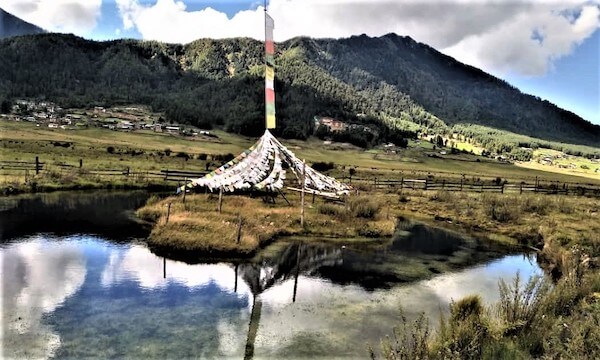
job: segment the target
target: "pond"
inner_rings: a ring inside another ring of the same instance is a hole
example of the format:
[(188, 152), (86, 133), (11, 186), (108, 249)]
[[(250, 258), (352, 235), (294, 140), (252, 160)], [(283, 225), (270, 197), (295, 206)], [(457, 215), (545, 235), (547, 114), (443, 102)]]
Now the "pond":
[(510, 279), (519, 271), (524, 278), (541, 272), (533, 259), (524, 255), (508, 255), (477, 240), (407, 221), (402, 223), (394, 240), (376, 247), (304, 243), (301, 238), (277, 242), (251, 260), (234, 263), (223, 262), (190, 264), (157, 256), (148, 249), (143, 241), (150, 230), (133, 217), (133, 210), (148, 198), (144, 192), (110, 193), (105, 192), (38, 195), (0, 200), (2, 272), (2, 356), (10, 358), (52, 357), (59, 358), (190, 358), (363, 358), (367, 356), (367, 343), (376, 345), (399, 323), (401, 307), (409, 319), (424, 311), (430, 317), (432, 327), (451, 300), (476, 292), (489, 304), (497, 299), (499, 278)]

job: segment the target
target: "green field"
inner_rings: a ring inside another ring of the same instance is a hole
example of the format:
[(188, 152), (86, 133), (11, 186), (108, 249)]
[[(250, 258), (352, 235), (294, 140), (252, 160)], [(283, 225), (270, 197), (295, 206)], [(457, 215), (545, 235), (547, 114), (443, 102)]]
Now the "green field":
[[(84, 169), (122, 169), (129, 168), (133, 171), (157, 171), (162, 169), (202, 171), (220, 166), (222, 160), (212, 159), (212, 155), (236, 154), (248, 147), (256, 140), (219, 131), (212, 132), (218, 137), (183, 137), (149, 131), (122, 132), (100, 128), (92, 128), (72, 130), (51, 129), (31, 123), (2, 121), (0, 127), (1, 134), (0, 161), (24, 161), (33, 162), (37, 155), (48, 171), (62, 164), (78, 166), (80, 158)], [(511, 181), (523, 181), (532, 182), (536, 177), (545, 181), (600, 184), (600, 176), (593, 172), (577, 173), (585, 177), (558, 172), (559, 168), (549, 167), (545, 171), (506, 164), (471, 154), (441, 155), (432, 149), (432, 145), (424, 141), (411, 141), (408, 148), (389, 153), (382, 149), (365, 150), (350, 145), (338, 144), (325, 145), (323, 141), (312, 138), (307, 141), (291, 140), (282, 142), (300, 158), (305, 159), (310, 164), (316, 162), (333, 162), (337, 167), (330, 173), (337, 177), (349, 176), (349, 168), (355, 168), (355, 178), (377, 177), (382, 178), (417, 177), (433, 176), (450, 178), (464, 176), (468, 178), (494, 179), (498, 177)], [(24, 172), (2, 170), (0, 179), (4, 184), (24, 181)], [(60, 184), (60, 179), (54, 180)], [(208, 155), (206, 159), (202, 154)]]

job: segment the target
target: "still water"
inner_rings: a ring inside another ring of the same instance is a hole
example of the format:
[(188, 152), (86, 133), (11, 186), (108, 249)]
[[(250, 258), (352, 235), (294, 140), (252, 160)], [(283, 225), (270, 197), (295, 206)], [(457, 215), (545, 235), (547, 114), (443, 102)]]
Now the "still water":
[(303, 243), (300, 239), (276, 243), (251, 261), (236, 263), (206, 263), (190, 264), (156, 256), (142, 242), (150, 230), (135, 220), (131, 211), (145, 202), (146, 193), (123, 193), (54, 194), (1, 200), (2, 318), (2, 357), (7, 358), (111, 358), (301, 358), (365, 358), (368, 343), (375, 345), (399, 322), (400, 307), (409, 318), (425, 311), (434, 324), (451, 300), (477, 292), (490, 304), (497, 299), (497, 283), (500, 278), (511, 279), (517, 272), (526, 277), (540, 272), (534, 260), (522, 255), (506, 255), (475, 240), (420, 225), (402, 223), (394, 241), (375, 248)]

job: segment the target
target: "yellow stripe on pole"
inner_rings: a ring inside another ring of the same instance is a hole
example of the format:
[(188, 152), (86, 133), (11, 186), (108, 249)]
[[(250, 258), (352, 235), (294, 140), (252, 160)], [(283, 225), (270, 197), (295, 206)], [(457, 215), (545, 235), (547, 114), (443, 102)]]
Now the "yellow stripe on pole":
[(276, 128), (276, 124), (275, 115), (273, 114), (267, 114), (266, 119), (266, 125), (267, 129), (272, 129)]

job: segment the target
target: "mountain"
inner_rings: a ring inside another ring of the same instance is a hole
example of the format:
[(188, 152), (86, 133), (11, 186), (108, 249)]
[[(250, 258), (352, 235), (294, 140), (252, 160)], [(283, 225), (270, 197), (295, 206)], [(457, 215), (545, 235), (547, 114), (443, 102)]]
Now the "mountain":
[(0, 38), (23, 35), (36, 34), (45, 32), (44, 30), (32, 24), (28, 23), (13, 15), (7, 12), (0, 8)]
[[(493, 151), (510, 152), (522, 146), (551, 146), (525, 136), (544, 140), (600, 147), (600, 127), (550, 103), (523, 93), (501, 80), (460, 62), (410, 38), (391, 34), (373, 39), (364, 35), (339, 40), (327, 39), (294, 38), (278, 45), (276, 59), (276, 102), (278, 121), (278, 136), (304, 138), (314, 131), (314, 116), (332, 116), (348, 122), (361, 123), (378, 128), (374, 135), (357, 134), (366, 144), (374, 142), (373, 135), (385, 140), (397, 133), (407, 136), (417, 130), (443, 134), (456, 132), (473, 137)], [(150, 104), (156, 111), (164, 111), (169, 120), (206, 127), (219, 126), (229, 131), (249, 135), (259, 135), (264, 128), (263, 47), (261, 42), (247, 38), (218, 40), (202, 39), (185, 45), (167, 44), (149, 41), (121, 40), (106, 42), (89, 41), (71, 35), (42, 34), (0, 40), (0, 98), (43, 97), (54, 100), (66, 106), (84, 106), (135, 103)]]

